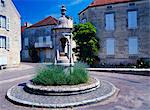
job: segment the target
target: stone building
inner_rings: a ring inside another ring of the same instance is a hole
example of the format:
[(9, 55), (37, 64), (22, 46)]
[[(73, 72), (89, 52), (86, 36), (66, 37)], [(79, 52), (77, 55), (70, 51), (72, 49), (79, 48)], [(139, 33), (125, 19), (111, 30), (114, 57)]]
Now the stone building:
[(21, 58), (22, 56), (22, 61), (29, 61), (34, 62), (32, 58), (31, 59), (31, 48), (35, 50), (33, 53), (38, 55), (35, 55), (35, 58), (38, 58), (39, 62), (46, 62), (65, 63), (69, 63), (69, 54), (71, 54), (69, 50), (70, 50), (69, 46), (70, 42), (70, 39), (66, 37), (70, 36), (73, 28), (73, 20), (65, 15), (66, 11), (66, 8), (63, 6), (61, 9), (62, 15), (58, 20), (53, 17), (50, 16), (44, 19), (33, 25), (29, 26), (22, 26), (22, 52)]
[(90, 22), (96, 27), (97, 31), (97, 36), (100, 40), (100, 44), (101, 48), (99, 52), (99, 56), (101, 60), (101, 62), (109, 64), (131, 63), (135, 63), (137, 59), (141, 58), (150, 59), (150, 21), (149, 23), (150, 17), (150, 4), (149, 0), (94, 0), (91, 4), (79, 13), (79, 19), (81, 23)]
[(0, 65), (1, 67), (7, 65), (9, 67), (15, 66), (19, 64), (20, 63), (20, 59), (21, 41), (21, 28), (20, 30), (21, 24), (20, 15), (14, 5), (12, 1), (13, 0), (0, 0)]
[(32, 57), (31, 59), (29, 50), (32, 48), (34, 48), (37, 52), (37, 57), (39, 57), (39, 62), (49, 62), (53, 60), (54, 58), (53, 54), (51, 54), (55, 52), (53, 52), (52, 35), (52, 31), (51, 29), (55, 26), (56, 26), (58, 21), (56, 21), (58, 20), (54, 18), (50, 16), (46, 18), (45, 19), (38, 22), (30, 26), (25, 24), (25, 26), (22, 26), (22, 48), (21, 55), (22, 61), (31, 61), (32, 63)]

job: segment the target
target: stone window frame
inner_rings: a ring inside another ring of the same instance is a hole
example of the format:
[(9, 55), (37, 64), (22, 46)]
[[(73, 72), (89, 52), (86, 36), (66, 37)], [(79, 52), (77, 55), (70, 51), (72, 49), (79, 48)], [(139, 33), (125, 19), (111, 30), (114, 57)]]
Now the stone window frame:
[[(110, 12), (105, 12), (104, 15), (104, 30), (107, 32), (111, 31), (115, 31), (116, 29), (116, 12), (114, 11), (108, 11)], [(105, 18), (106, 14), (114, 14), (114, 29), (112, 30), (107, 30), (106, 27), (106, 16)]]
[[(138, 18), (138, 9), (136, 8), (131, 8), (133, 9), (128, 9), (126, 13), (127, 13), (127, 17), (126, 22), (127, 20), (126, 24), (127, 23), (126, 27), (128, 28), (126, 29), (133, 30), (138, 29), (139, 25), (138, 22), (139, 24), (138, 20), (139, 16)], [(133, 28), (129, 28), (128, 21), (128, 12), (130, 12), (131, 11), (136, 11), (137, 13), (137, 27)]]

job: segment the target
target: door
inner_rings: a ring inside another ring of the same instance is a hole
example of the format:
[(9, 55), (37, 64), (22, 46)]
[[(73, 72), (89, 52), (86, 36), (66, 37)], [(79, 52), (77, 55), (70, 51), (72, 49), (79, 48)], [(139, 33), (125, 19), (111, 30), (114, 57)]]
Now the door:
[(44, 51), (42, 50), (40, 50), (40, 61), (41, 63), (44, 62), (45, 56), (44, 55)]

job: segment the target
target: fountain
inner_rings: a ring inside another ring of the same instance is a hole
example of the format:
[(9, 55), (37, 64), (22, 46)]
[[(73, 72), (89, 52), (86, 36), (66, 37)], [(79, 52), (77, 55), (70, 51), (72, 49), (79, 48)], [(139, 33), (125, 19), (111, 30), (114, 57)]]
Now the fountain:
[[(100, 80), (94, 77), (89, 77), (89, 79), (84, 83), (75, 84), (71, 85), (70, 84), (54, 85), (42, 85), (34, 84), (33, 81), (28, 81), (22, 84), (19, 84), (12, 87), (7, 91), (7, 98), (12, 102), (16, 104), (30, 106), (57, 108), (66, 107), (70, 107), (88, 104), (100, 101), (107, 99), (112, 96), (118, 92), (118, 89), (111, 83), (107, 81), (101, 80)], [(62, 6), (61, 11), (61, 16), (59, 19), (59, 24), (55, 27), (53, 28), (53, 32), (54, 38), (53, 36), (55, 55), (55, 65), (62, 65), (66, 67), (66, 68), (71, 67), (73, 68), (77, 65), (74, 65), (74, 60), (72, 50), (73, 46), (73, 42), (72, 38), (73, 38), (72, 32), (73, 26), (73, 21), (70, 17), (66, 17), (66, 10), (65, 6)], [(75, 68), (74, 70), (70, 69), (70, 74), (74, 73)], [(56, 75), (60, 73), (55, 71), (55, 73), (51, 71), (53, 75), (56, 73)], [(66, 76), (62, 78), (66, 78), (69, 74), (64, 74), (66, 75)], [(78, 75), (81, 74), (81, 71), (78, 71)], [(82, 76), (80, 75), (81, 80), (83, 78), (83, 74)], [(44, 80), (45, 82), (46, 78), (48, 80), (46, 76)], [(74, 77), (78, 76), (76, 75), (76, 73)], [(65, 72), (60, 72), (63, 73)]]

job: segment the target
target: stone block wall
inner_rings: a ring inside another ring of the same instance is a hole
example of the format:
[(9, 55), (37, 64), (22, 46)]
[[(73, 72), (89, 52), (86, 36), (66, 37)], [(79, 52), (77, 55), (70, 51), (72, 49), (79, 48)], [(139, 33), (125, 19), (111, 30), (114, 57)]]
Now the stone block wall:
[(0, 57), (3, 56), (7, 56), (7, 66), (11, 67), (14, 66), (19, 65), (20, 61), (20, 57), (21, 43), (21, 23), (20, 16), (14, 5), (11, 0), (5, 0), (5, 6), (0, 5), (0, 15), (4, 16), (9, 19), (9, 30), (0, 28), (0, 36), (4, 36), (9, 38), (9, 47), (8, 49), (4, 49), (0, 48)]
[[(149, 14), (150, 7), (149, 3), (150, 4), (149, 0), (138, 0), (136, 1), (127, 3), (123, 3), (115, 4), (111, 5), (113, 9), (109, 9), (106, 7), (110, 5), (93, 7), (87, 9), (81, 13), (79, 15), (80, 21), (82, 21), (82, 19), (86, 19), (86, 21), (90, 22), (96, 27), (97, 31), (97, 36), (100, 40), (100, 46), (101, 48), (99, 52), (99, 56), (101, 60), (101, 62), (104, 62), (109, 64), (130, 63), (135, 63), (137, 59), (142, 58), (150, 59), (150, 27), (149, 29), (150, 23), (149, 21), (150, 17), (150, 12)], [(106, 31), (105, 28), (105, 13), (111, 13), (109, 12), (113, 12), (115, 16), (115, 30), (111, 31)], [(136, 36), (138, 39), (138, 54), (134, 55), (129, 55), (128, 48), (128, 38), (133, 36)], [(128, 10), (137, 10), (137, 17), (138, 27), (135, 29), (128, 29)], [(109, 38), (114, 38), (115, 40), (115, 54), (111, 56), (106, 55), (106, 39)], [(129, 6), (129, 3), (135, 3), (135, 6)]]

